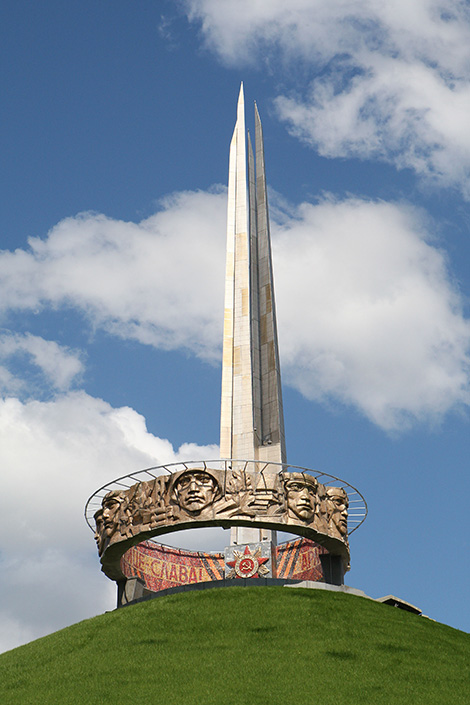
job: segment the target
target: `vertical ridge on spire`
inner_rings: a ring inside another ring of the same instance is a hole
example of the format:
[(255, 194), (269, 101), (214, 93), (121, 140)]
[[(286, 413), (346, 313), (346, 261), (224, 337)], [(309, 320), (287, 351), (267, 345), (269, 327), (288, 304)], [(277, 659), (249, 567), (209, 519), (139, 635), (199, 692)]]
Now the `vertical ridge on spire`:
[(286, 463), (286, 455), (280, 367), (278, 343), (273, 274), (266, 180), (265, 169), (263, 134), (259, 113), (255, 102), (256, 187), (256, 198), (258, 258), (258, 288), (261, 368), (261, 388), (262, 446), (263, 450), (259, 455), (260, 459)]
[(253, 437), (254, 454), (253, 458), (257, 458), (257, 449), (262, 437), (262, 404), (261, 371), (260, 330), (259, 305), (258, 256), (257, 219), (256, 183), (255, 168), (255, 160), (250, 135), (248, 130), (248, 185), (249, 207), (249, 239), (250, 261), (250, 303), (251, 337), (252, 387), (253, 415)]

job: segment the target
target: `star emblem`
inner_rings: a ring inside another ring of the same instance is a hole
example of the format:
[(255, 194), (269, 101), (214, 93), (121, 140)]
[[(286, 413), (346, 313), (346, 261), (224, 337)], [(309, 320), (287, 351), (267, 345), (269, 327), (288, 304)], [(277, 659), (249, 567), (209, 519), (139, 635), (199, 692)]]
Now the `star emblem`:
[(262, 577), (269, 573), (269, 569), (264, 565), (269, 559), (269, 557), (262, 557), (260, 546), (252, 553), (248, 545), (243, 552), (234, 550), (234, 561), (227, 561), (227, 564), (231, 569), (226, 577), (229, 578), (251, 578)]

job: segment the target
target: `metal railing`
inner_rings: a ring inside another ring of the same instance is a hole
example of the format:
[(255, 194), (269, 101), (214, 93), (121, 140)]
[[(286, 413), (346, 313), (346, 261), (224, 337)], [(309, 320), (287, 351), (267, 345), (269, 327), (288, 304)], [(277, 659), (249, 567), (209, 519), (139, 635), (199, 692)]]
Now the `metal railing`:
[(102, 500), (108, 492), (118, 490), (126, 490), (138, 483), (152, 480), (165, 474), (172, 475), (177, 472), (198, 468), (210, 471), (210, 469), (228, 472), (235, 466), (238, 471), (255, 471), (261, 475), (282, 472), (302, 472), (314, 477), (319, 483), (332, 487), (342, 487), (346, 491), (349, 501), (348, 526), (348, 534), (351, 535), (364, 522), (368, 512), (367, 504), (362, 494), (351, 484), (330, 474), (294, 465), (254, 460), (219, 459), (210, 460), (183, 461), (152, 467), (124, 475), (102, 486), (91, 495), (86, 503), (84, 512), (86, 522), (91, 529), (95, 531), (94, 515), (101, 507)]

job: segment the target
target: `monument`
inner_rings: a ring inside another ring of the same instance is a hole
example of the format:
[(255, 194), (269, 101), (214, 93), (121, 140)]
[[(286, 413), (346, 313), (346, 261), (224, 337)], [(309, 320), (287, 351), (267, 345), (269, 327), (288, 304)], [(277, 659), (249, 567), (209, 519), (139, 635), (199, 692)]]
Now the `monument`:
[[(349, 569), (349, 536), (364, 520), (368, 509), (362, 496), (352, 485), (328, 474), (288, 465), (286, 455), (264, 152), (261, 120), (255, 103), (255, 151), (245, 127), (244, 93), (242, 84), (237, 107), (237, 118), (230, 148), (227, 223), (227, 242), (223, 346), (220, 447), (221, 460), (178, 463), (150, 468), (123, 476), (100, 488), (89, 498), (85, 510), (86, 521), (94, 531), (103, 572), (118, 584), (118, 606), (142, 597), (158, 595), (162, 590), (233, 584), (238, 580), (265, 582), (309, 580), (342, 585), (345, 572)], [(187, 551), (166, 546), (152, 539), (180, 530), (213, 526), (230, 529), (230, 541), (224, 552)], [(277, 534), (280, 530), (301, 537), (278, 544)]]

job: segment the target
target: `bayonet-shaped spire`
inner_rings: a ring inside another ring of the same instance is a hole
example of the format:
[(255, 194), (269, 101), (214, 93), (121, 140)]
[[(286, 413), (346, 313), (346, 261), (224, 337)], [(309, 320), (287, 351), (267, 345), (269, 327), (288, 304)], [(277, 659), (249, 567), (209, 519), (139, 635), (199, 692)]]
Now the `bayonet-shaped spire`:
[(255, 159), (249, 135), (247, 150), (246, 141), (243, 83), (238, 102), (237, 119), (230, 147), (227, 231), (227, 243), (221, 417), (221, 457), (286, 463), (284, 430), (271, 253), (262, 128), (258, 112), (255, 105)]
[[(278, 462), (286, 463), (286, 456), (282, 397), (274, 288), (268, 206), (262, 126), (257, 107), (255, 102), (256, 183), (256, 197), (257, 289), (259, 328), (261, 411), (262, 433), (260, 437), (261, 444), (258, 455), (259, 458)], [(254, 242), (251, 250), (255, 250)]]

